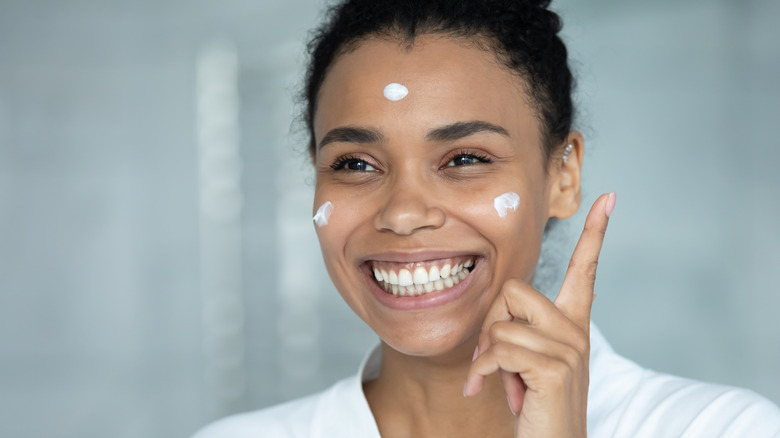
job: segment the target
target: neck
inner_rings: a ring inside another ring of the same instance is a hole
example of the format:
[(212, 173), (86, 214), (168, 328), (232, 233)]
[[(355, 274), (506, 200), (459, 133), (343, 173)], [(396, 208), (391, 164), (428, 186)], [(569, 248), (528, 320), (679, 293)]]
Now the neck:
[(476, 342), (475, 340), (443, 356), (429, 357), (419, 357), (405, 355), (382, 343), (382, 361), (379, 378), (364, 384), (364, 391), (382, 436), (421, 436), (432, 437), (445, 436), (449, 437), (468, 436), (513, 436), (514, 418), (509, 409), (499, 373), (489, 376), (482, 391), (477, 395), (467, 398), (463, 396), (463, 387)]

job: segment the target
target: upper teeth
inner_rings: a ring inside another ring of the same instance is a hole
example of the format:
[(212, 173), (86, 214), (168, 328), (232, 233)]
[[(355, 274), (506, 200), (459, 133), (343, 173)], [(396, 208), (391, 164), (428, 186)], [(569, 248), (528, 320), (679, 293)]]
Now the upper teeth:
[(377, 267), (372, 268), (376, 280), (387, 290), (395, 294), (418, 294), (435, 290), (441, 290), (445, 287), (451, 287), (467, 276), (468, 270), (463, 268), (471, 268), (474, 264), (473, 259), (469, 259), (464, 262), (455, 264), (447, 263), (441, 266), (432, 266), (428, 269), (422, 266), (413, 267), (413, 271), (404, 267), (398, 271), (381, 269)]

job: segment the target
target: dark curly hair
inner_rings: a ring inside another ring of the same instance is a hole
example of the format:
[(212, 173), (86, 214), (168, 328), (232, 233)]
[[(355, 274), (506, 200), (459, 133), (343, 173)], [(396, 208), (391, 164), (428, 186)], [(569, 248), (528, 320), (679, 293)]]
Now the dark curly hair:
[(416, 36), (428, 34), (437, 34), (470, 39), (480, 47), (493, 52), (499, 61), (525, 81), (527, 91), (542, 128), (544, 155), (548, 161), (571, 129), (574, 112), (571, 96), (574, 84), (567, 60), (567, 49), (558, 35), (563, 25), (559, 16), (548, 9), (550, 1), (513, 0), (345, 0), (329, 8), (327, 19), (315, 32), (308, 45), (309, 61), (302, 97), (305, 104), (304, 118), (309, 137), (309, 151), (314, 157), (315, 145), (313, 123), (318, 94), (329, 68), (337, 57), (354, 49), (362, 41), (375, 37), (399, 40), (400, 44), (412, 45)]

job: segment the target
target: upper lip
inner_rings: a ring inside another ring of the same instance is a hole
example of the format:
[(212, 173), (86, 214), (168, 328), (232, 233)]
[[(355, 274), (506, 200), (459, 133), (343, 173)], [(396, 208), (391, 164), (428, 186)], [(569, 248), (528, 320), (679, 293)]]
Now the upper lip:
[(378, 253), (374, 253), (366, 255), (360, 258), (357, 265), (371, 261), (382, 261), (402, 263), (408, 263), (432, 261), (436, 260), (460, 257), (465, 257), (470, 256), (479, 257), (482, 255), (475, 251), (430, 250), (429, 249), (418, 251), (389, 251)]

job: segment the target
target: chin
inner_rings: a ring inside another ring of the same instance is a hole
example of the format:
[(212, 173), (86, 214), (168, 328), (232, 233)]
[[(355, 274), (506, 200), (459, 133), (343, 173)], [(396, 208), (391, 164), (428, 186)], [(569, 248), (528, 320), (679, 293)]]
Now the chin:
[(454, 322), (450, 324), (435, 321), (421, 322), (418, 326), (406, 330), (381, 333), (375, 330), (382, 341), (398, 352), (409, 356), (428, 357), (445, 356), (460, 350), (470, 339), (475, 338), (479, 334), (480, 325), (473, 327), (464, 327), (462, 321)]

